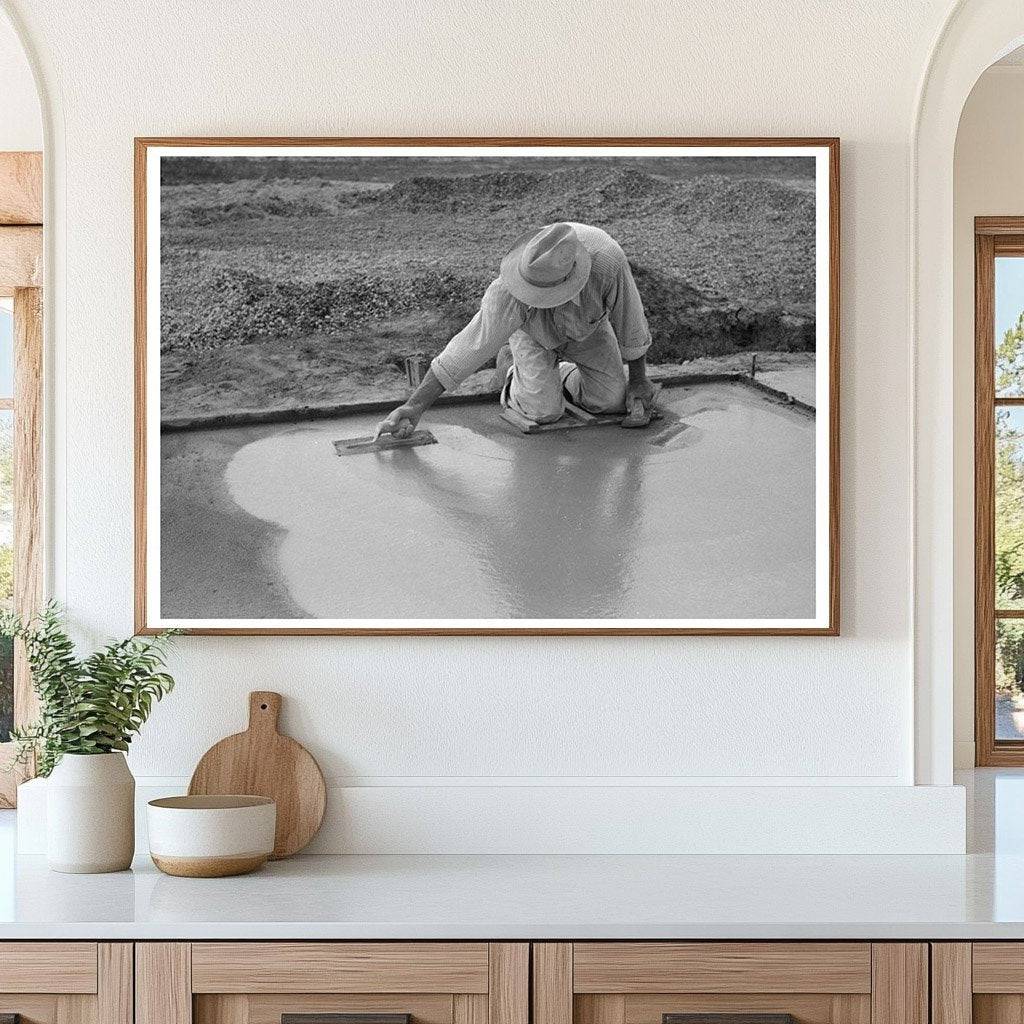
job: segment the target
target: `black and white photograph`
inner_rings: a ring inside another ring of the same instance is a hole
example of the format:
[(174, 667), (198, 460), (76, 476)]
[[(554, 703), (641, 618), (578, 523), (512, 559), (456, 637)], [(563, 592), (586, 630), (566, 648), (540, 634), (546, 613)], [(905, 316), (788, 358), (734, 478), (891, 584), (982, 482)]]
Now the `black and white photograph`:
[(556, 633), (836, 633), (838, 206), (836, 140), (736, 140), (675, 144), (668, 140), (542, 141), (500, 146), (479, 140), (317, 141), (137, 140), (137, 433), (137, 608), (142, 631)]

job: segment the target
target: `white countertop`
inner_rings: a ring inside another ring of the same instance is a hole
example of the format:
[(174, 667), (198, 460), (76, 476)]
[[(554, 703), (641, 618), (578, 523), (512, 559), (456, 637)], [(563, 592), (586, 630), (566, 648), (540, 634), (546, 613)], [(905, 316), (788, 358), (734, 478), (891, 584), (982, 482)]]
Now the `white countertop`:
[(133, 871), (107, 875), (61, 875), (49, 871), (42, 856), (15, 857), (13, 812), (0, 812), (0, 938), (167, 939), (799, 939), (1024, 939), (1024, 772), (974, 772), (963, 778), (969, 793), (971, 852), (965, 856), (312, 856), (270, 864), (254, 875), (230, 879), (188, 880), (161, 875), (146, 858), (138, 857)]
[(0, 938), (189, 939), (706, 939), (867, 938), (890, 939), (1024, 938), (1024, 856), (973, 855), (876, 857), (532, 856), (399, 856), (303, 857), (272, 864), (253, 876), (216, 880), (187, 880), (164, 876), (141, 860), (134, 871), (102, 876), (69, 876), (48, 872), (42, 857), (21, 858), (0, 885)]

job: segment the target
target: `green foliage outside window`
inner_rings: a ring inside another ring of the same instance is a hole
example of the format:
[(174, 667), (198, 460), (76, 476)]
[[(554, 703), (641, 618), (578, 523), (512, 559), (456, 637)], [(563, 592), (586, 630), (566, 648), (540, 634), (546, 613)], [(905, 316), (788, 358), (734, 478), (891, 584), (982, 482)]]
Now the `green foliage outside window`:
[[(1024, 607), (1024, 433), (1016, 416), (1006, 407), (996, 410), (995, 435), (995, 566), (996, 608)], [(1024, 693), (1024, 630), (1009, 621), (997, 623), (997, 689)], [(1024, 375), (1024, 312), (1013, 327), (1007, 330), (996, 350), (996, 394), (1020, 394)]]

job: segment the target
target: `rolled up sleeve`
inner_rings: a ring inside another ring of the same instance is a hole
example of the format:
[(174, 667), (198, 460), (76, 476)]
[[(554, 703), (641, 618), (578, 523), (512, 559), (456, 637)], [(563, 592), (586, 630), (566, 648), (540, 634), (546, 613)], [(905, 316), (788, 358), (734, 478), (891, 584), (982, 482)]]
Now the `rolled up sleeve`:
[(516, 330), (524, 325), (527, 310), (501, 284), (499, 280), (495, 280), (486, 290), (480, 308), (468, 325), (453, 337), (441, 353), (432, 360), (431, 369), (446, 390), (455, 390), (469, 376), (494, 359)]
[(623, 254), (605, 301), (610, 323), (614, 331), (624, 361), (630, 361), (644, 355), (650, 347), (652, 341), (641, 298), (627, 260)]

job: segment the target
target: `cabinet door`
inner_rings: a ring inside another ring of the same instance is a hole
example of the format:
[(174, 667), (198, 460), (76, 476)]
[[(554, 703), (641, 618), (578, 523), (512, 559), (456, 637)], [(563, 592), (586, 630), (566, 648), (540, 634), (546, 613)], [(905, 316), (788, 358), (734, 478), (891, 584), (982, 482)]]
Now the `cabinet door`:
[(1024, 942), (977, 942), (973, 943), (932, 943), (932, 1024), (1007, 1024), (1024, 1020)]
[(533, 996), (534, 1024), (928, 1024), (928, 953), (926, 944), (817, 943), (609, 942), (605, 943), (537, 943), (533, 949)]
[(25, 1024), (132, 1024), (132, 945), (127, 943), (54, 942), (0, 942), (0, 1018)]
[(524, 943), (452, 943), (430, 942), (377, 943), (261, 942), (214, 942), (206, 943), (139, 943), (136, 950), (136, 1024), (528, 1024), (529, 984), (529, 946)]

